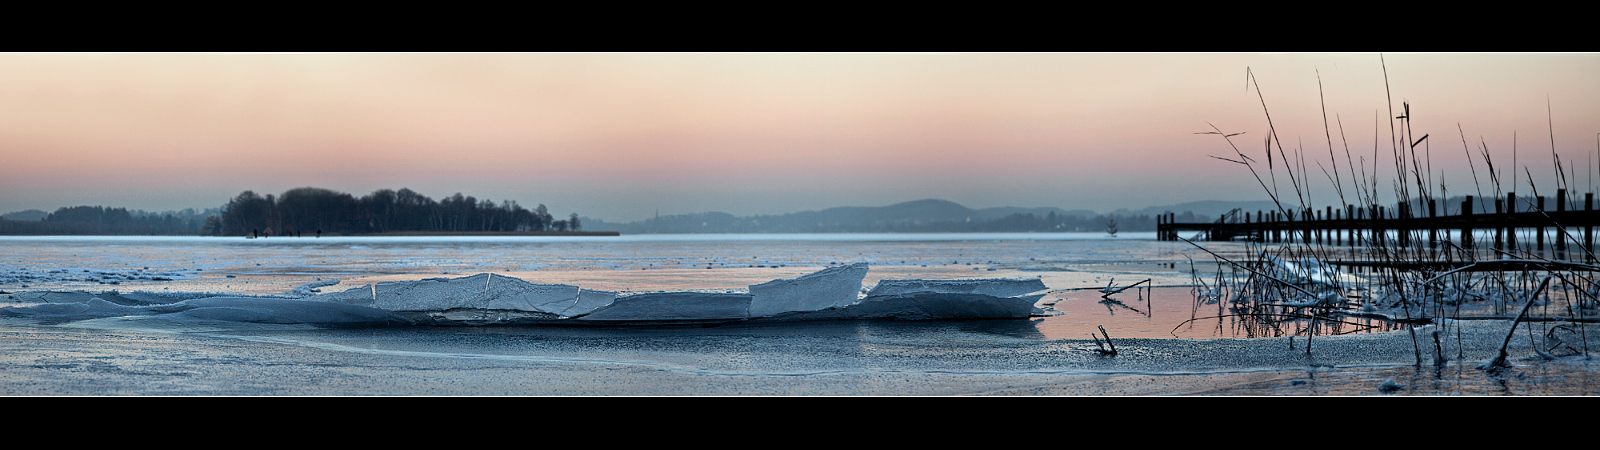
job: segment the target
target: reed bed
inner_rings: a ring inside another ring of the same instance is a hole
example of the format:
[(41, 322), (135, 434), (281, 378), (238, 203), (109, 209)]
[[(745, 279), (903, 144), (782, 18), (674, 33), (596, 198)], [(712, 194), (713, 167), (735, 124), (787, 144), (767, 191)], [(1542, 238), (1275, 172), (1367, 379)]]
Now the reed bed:
[[(1315, 337), (1363, 331), (1404, 329), (1410, 333), (1417, 366), (1428, 360), (1440, 365), (1463, 355), (1445, 355), (1446, 341), (1461, 338), (1458, 320), (1509, 320), (1506, 342), (1525, 334), (1541, 357), (1589, 356), (1592, 337), (1584, 324), (1600, 321), (1600, 270), (1593, 251), (1581, 243), (1574, 230), (1557, 224), (1552, 230), (1479, 230), (1463, 237), (1459, 232), (1350, 230), (1339, 236), (1298, 235), (1292, 230), (1286, 239), (1246, 239), (1245, 250), (1222, 254), (1180, 237), (1210, 254), (1218, 265), (1214, 274), (1192, 270), (1195, 289), (1194, 315), (1188, 326), (1214, 321), (1216, 327), (1249, 337), (1289, 337), (1290, 346), (1312, 353)], [(1442, 171), (1433, 170), (1428, 133), (1417, 138), (1412, 129), (1409, 102), (1394, 112), (1391, 98), (1387, 123), (1391, 137), (1386, 145), (1374, 140), (1371, 162), (1351, 151), (1339, 116), (1330, 124), (1324, 102), (1323, 113), (1327, 160), (1308, 158), (1303, 148), (1285, 149), (1254, 75), (1247, 70), (1247, 83), (1259, 97), (1269, 132), (1261, 140), (1264, 151), (1254, 158), (1238, 147), (1239, 133), (1227, 133), (1217, 127), (1197, 134), (1218, 135), (1230, 146), (1233, 155), (1212, 157), (1244, 166), (1277, 207), (1279, 218), (1315, 218), (1310, 194), (1316, 178), (1307, 169), (1309, 163), (1318, 167), (1341, 204), (1339, 208), (1357, 219), (1410, 217), (1449, 196)], [(1511, 199), (1519, 211), (1545, 211), (1530, 169), (1517, 167), (1515, 143), (1509, 181), (1504, 164), (1497, 165), (1481, 138), (1476, 153), (1457, 126), (1478, 198)], [(1555, 189), (1569, 191), (1568, 173), (1576, 173), (1556, 150), (1552, 124), (1550, 156), (1556, 170)], [(1386, 183), (1378, 180), (1380, 157), (1397, 175)], [(1504, 346), (1499, 356), (1479, 367), (1494, 370), (1506, 366)], [(1546, 238), (1564, 243), (1556, 248), (1576, 250), (1547, 252), (1542, 249)], [(1512, 195), (1521, 181), (1535, 195), (1531, 197)], [(1342, 151), (1332, 143), (1333, 123), (1341, 131)], [(1455, 205), (1489, 213), (1488, 203)]]

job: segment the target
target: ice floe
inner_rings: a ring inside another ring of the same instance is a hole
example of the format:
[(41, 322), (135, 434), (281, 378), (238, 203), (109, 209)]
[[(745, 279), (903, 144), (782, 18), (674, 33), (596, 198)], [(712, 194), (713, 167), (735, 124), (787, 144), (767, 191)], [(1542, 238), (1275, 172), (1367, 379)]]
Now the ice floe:
[(562, 284), (537, 284), (513, 277), (484, 273), (458, 278), (436, 278), (368, 284), (338, 292), (316, 293), (319, 288), (335, 285), (339, 280), (321, 280), (300, 286), (287, 293), (271, 296), (196, 293), (38, 292), (9, 294), (9, 301), (33, 304), (0, 308), (0, 315), (58, 322), (108, 317), (168, 314), (186, 318), (261, 323), (299, 323), (326, 326), (541, 324), (565, 323), (590, 325), (807, 320), (892, 319), (900, 320), (1025, 318), (1041, 313), (1033, 306), (1047, 289), (1040, 279), (882, 280), (862, 296), (862, 283), (869, 268), (865, 262), (829, 268), (793, 279), (781, 279), (749, 286), (748, 292), (657, 292), (626, 295)]

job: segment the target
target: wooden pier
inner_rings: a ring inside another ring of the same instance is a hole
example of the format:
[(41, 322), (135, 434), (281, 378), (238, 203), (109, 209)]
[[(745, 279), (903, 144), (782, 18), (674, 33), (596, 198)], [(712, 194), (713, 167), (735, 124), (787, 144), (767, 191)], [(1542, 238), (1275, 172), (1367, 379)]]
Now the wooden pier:
[[(1523, 248), (1543, 251), (1548, 244), (1557, 252), (1567, 251), (1569, 245), (1581, 245), (1583, 250), (1593, 253), (1594, 228), (1600, 225), (1600, 211), (1595, 210), (1593, 193), (1585, 194), (1580, 208), (1569, 209), (1566, 190), (1558, 190), (1552, 210), (1546, 208), (1545, 196), (1534, 197), (1533, 205), (1517, 205), (1516, 193), (1508, 193), (1504, 199), (1494, 199), (1494, 213), (1474, 214), (1476, 198), (1466, 195), (1457, 215), (1439, 215), (1439, 200), (1421, 202), (1424, 211), (1412, 212), (1409, 204), (1396, 207), (1347, 205), (1342, 209), (1331, 207), (1293, 211), (1256, 211), (1253, 215), (1236, 209), (1215, 222), (1203, 223), (1176, 223), (1172, 212), (1158, 217), (1158, 240), (1177, 240), (1180, 233), (1197, 232), (1201, 240), (1214, 241), (1242, 240), (1271, 243), (1298, 241), (1307, 244), (1359, 246), (1379, 243), (1409, 246), (1416, 240), (1425, 240), (1429, 248), (1438, 248), (1443, 240), (1458, 239), (1457, 247), (1469, 249), (1492, 242), (1493, 249)], [(1519, 230), (1533, 230), (1533, 242), (1517, 242)], [(1547, 229), (1554, 232), (1554, 242), (1546, 243)]]

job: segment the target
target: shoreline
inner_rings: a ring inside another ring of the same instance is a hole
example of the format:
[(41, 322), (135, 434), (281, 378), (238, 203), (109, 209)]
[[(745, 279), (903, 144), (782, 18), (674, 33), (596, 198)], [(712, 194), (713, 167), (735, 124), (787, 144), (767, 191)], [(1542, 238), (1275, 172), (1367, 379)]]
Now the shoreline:
[[(529, 232), (496, 232), (492, 231), (478, 232), (419, 232), (358, 233), (350, 234), (324, 233), (319, 237), (403, 237), (436, 236), (563, 236), (606, 237), (621, 236), (620, 232), (614, 231), (595, 231), (565, 232), (551, 231)], [(277, 237), (282, 238), (304, 238), (303, 232), (300, 236), (281, 235), (254, 237), (246, 235), (242, 236), (214, 236), (183, 234), (0, 234), (0, 238), (14, 237), (163, 237), (238, 238), (242, 237), (248, 239)]]
[(325, 236), (348, 236), (352, 237), (375, 236), (620, 236), (620, 232), (614, 231), (528, 231), (524, 232), (498, 231), (454, 232), (434, 232), (417, 231), (413, 232), (395, 232), (373, 233), (341, 234), (336, 235), (330, 234)]

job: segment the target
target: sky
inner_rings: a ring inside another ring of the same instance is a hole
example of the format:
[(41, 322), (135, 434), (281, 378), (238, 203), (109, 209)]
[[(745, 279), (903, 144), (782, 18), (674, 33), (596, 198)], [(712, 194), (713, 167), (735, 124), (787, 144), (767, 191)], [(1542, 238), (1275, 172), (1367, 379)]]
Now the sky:
[[(1152, 53), (965, 53), (941, 54), (811, 53), (382, 53), (378, 54), (0, 53), (0, 212), (94, 204), (157, 211), (220, 206), (247, 189), (263, 195), (311, 185), (362, 196), (375, 190), (408, 188), (437, 199), (458, 193), (613, 222), (715, 210), (738, 215), (778, 214), (840, 206), (877, 206), (936, 197), (974, 207), (1023, 206), (1110, 211), (1206, 200), (1268, 200), (1262, 184), (1295, 195), (1277, 150), (1269, 173), (1264, 142), (1274, 129), (1284, 157), (1302, 155), (1312, 204), (1339, 204), (1333, 171), (1351, 198), (1351, 171), (1372, 170), (1392, 202), (1394, 171), (1390, 120), (1411, 104), (1411, 135), (1429, 137), (1415, 148), (1428, 176), (1452, 195), (1471, 194), (1488, 183), (1482, 147), (1504, 173), (1515, 156), (1522, 187), (1531, 173), (1543, 193), (1556, 185), (1552, 151), (1574, 167), (1567, 180), (1578, 191), (1592, 191), (1600, 128), (1600, 54)], [(1216, 158), (1239, 159), (1234, 147), (1212, 130), (1227, 132), (1239, 150), (1257, 162), (1255, 169)]]

